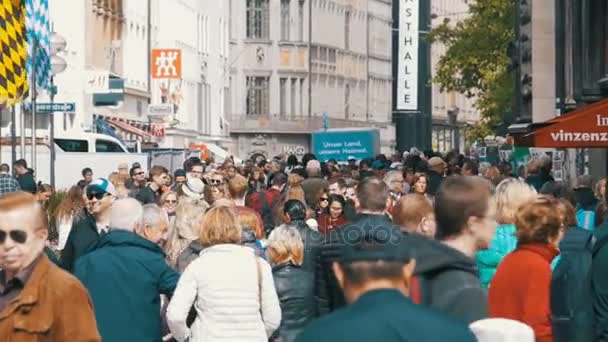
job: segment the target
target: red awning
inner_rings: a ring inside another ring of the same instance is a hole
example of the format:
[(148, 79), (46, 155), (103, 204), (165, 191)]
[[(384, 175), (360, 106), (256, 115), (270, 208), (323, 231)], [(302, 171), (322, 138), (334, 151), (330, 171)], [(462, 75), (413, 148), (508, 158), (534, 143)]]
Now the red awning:
[(149, 133), (125, 122), (117, 119), (112, 118), (108, 118), (107, 121), (114, 126), (128, 133), (136, 135), (146, 139), (151, 139), (153, 136)]
[(525, 145), (537, 147), (554, 148), (585, 148), (600, 147), (604, 148), (608, 147), (608, 98), (583, 107), (565, 115), (555, 118), (544, 123), (540, 128), (515, 138), (515, 145), (519, 145), (518, 141)]

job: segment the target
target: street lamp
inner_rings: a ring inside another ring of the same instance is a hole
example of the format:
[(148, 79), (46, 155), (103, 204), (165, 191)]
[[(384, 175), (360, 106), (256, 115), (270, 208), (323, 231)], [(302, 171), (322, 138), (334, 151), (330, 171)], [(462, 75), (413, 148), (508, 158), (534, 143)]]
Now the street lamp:
[[(53, 32), (50, 39), (51, 61), (50, 95), (51, 108), (53, 105), (55, 96), (57, 93), (57, 88), (54, 83), (54, 76), (63, 72), (67, 67), (67, 62), (61, 57), (57, 55), (60, 52), (65, 51), (67, 44), (66, 39), (54, 32)], [(55, 189), (55, 154), (54, 131), (54, 113), (52, 110), (49, 115), (50, 123), (50, 178), (51, 186)]]

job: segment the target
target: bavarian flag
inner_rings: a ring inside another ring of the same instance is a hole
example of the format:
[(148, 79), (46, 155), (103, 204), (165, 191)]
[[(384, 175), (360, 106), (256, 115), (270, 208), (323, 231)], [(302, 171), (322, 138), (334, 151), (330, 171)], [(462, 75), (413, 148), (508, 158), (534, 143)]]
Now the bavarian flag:
[(27, 53), (26, 45), (25, 10), (25, 6), (23, 0), (0, 0), (0, 104), (4, 104), (11, 105), (22, 101), (27, 95), (28, 87), (26, 67)]

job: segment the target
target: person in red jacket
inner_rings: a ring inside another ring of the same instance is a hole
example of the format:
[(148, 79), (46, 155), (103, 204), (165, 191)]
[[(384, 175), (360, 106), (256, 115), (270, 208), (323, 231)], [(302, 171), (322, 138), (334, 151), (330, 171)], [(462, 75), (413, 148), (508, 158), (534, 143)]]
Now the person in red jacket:
[(544, 196), (539, 196), (534, 199), (521, 205), (515, 217), (516, 232), (518, 243), (516, 250), (506, 256), (498, 267), (489, 289), (489, 317), (499, 317), (520, 321), (530, 326), (535, 331), (536, 342), (553, 342), (550, 305), (551, 265), (552, 260), (559, 254), (558, 245), (564, 233), (564, 229), (558, 201), (552, 197)]
[(319, 215), (317, 219), (319, 225), (318, 228), (319, 232), (326, 234), (333, 230), (334, 230), (348, 223), (348, 220), (345, 215), (344, 210), (345, 205), (346, 207), (346, 202), (343, 196), (335, 194), (328, 196), (328, 209), (329, 207), (328, 213), (324, 213)]

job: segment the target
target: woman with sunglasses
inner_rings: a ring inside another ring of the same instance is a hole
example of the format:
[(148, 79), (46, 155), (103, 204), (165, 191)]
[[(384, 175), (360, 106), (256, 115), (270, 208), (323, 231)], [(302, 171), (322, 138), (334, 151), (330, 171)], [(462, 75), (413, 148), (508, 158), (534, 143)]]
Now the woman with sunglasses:
[(327, 214), (329, 209), (329, 195), (327, 190), (324, 189), (319, 192), (320, 194), (318, 198), (316, 209), (316, 216), (318, 217), (323, 214)]
[(317, 219), (318, 223), (318, 232), (326, 234), (342, 226), (349, 222), (345, 215), (344, 210), (346, 202), (343, 196), (336, 194), (328, 196), (328, 213), (321, 214)]

